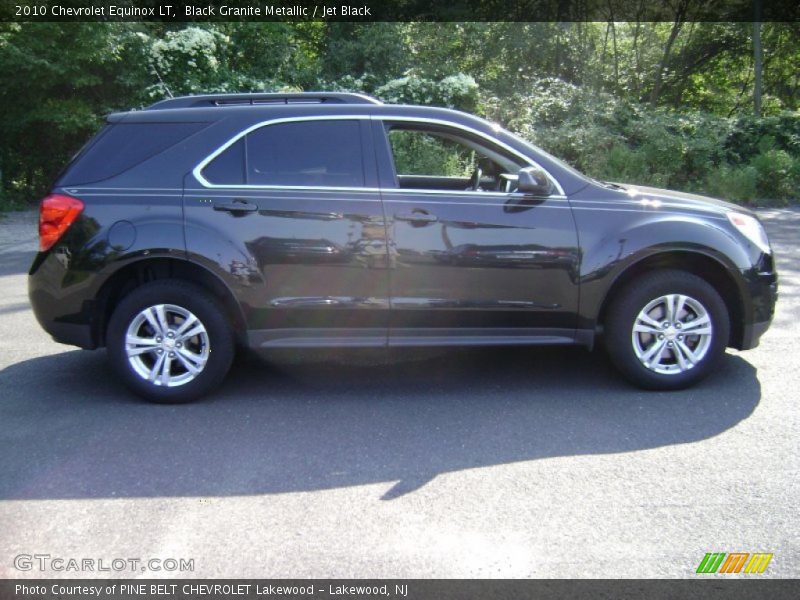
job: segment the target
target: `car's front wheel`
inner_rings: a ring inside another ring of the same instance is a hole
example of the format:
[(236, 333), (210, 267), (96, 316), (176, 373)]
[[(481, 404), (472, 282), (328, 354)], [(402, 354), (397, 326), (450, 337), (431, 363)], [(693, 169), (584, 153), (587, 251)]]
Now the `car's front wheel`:
[(698, 276), (683, 271), (662, 270), (638, 278), (620, 291), (608, 312), (605, 331), (606, 346), (613, 363), (632, 382), (646, 389), (668, 390), (685, 388), (694, 384), (708, 375), (724, 353), (728, 342), (730, 326), (726, 304), (712, 285)]
[(160, 403), (175, 403), (191, 401), (207, 393), (221, 382), (229, 370), (234, 354), (234, 336), (224, 311), (214, 297), (201, 288), (187, 282), (169, 281), (155, 281), (136, 288), (118, 304), (110, 319), (107, 336), (107, 349), (112, 366), (126, 384), (137, 393), (149, 400)]

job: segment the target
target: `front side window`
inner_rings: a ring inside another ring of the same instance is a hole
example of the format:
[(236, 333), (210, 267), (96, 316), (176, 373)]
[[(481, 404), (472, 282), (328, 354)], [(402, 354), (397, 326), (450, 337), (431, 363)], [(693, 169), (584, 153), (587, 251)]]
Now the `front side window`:
[(525, 164), (500, 150), (490, 147), (474, 138), (445, 128), (426, 128), (414, 125), (394, 124), (388, 126), (387, 134), (394, 164), (398, 187), (408, 189), (460, 190), (485, 191), (513, 191), (516, 185), (517, 173)]
[(310, 120), (267, 125), (252, 132), (228, 148), (208, 164), (202, 171), (203, 177), (212, 184), (223, 185), (289, 186), (354, 187), (365, 186), (360, 126), (357, 120)]

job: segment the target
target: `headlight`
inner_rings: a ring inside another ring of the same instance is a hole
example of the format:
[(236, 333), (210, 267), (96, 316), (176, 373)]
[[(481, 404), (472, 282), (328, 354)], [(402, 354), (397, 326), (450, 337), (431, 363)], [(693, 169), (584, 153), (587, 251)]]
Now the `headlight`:
[(761, 223), (755, 217), (737, 212), (728, 212), (727, 216), (732, 225), (763, 252), (767, 254), (772, 253), (767, 235)]

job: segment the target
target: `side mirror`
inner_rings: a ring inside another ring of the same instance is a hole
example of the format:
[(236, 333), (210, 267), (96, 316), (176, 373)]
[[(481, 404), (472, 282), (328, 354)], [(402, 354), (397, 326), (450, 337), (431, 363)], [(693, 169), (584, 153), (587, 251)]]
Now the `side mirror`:
[(551, 184), (547, 176), (544, 171), (536, 167), (531, 166), (521, 169), (518, 173), (518, 177), (517, 192), (538, 196), (549, 196), (551, 192)]

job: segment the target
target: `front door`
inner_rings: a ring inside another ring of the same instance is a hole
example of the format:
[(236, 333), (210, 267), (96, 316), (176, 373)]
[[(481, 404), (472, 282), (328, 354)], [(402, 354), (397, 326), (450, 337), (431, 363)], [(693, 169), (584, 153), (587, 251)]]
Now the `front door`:
[(446, 125), (375, 119), (373, 126), (388, 230), (391, 296), (390, 345), (412, 345), (420, 343), (474, 344), (547, 342), (559, 343), (573, 340), (576, 323), (579, 255), (577, 235), (568, 202), (564, 196), (531, 197), (516, 192), (516, 173), (527, 164), (524, 158), (496, 145), (474, 132)]

